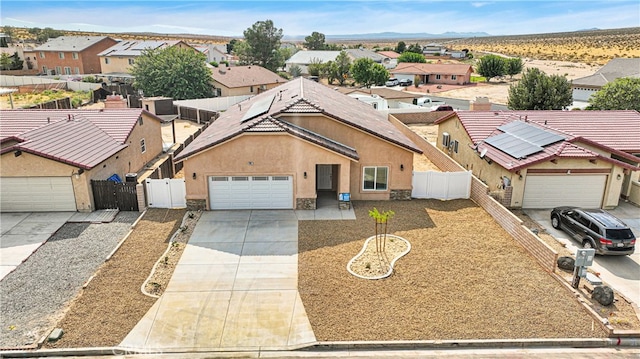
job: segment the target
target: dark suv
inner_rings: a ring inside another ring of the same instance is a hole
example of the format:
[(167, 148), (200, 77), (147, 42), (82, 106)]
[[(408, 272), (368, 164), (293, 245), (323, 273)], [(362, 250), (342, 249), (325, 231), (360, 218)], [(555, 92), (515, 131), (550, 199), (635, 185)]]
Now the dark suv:
[(551, 215), (551, 222), (553, 227), (557, 229), (562, 229), (582, 244), (583, 248), (594, 248), (597, 254), (610, 255), (630, 255), (634, 253), (636, 239), (630, 228), (622, 221), (604, 210), (598, 209), (582, 209), (574, 207), (557, 207), (552, 210)]

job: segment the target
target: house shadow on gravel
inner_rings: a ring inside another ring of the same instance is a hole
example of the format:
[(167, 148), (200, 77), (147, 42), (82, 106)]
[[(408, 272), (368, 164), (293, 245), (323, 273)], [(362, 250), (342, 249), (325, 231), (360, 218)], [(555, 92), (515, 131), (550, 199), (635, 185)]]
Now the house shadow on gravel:
[(356, 201), (352, 203), (356, 216), (356, 220), (298, 221), (298, 249), (299, 253), (329, 246), (334, 246), (356, 241), (361, 241), (375, 234), (375, 222), (369, 215), (369, 210), (376, 208), (381, 212), (391, 210), (396, 213), (388, 224), (387, 233), (391, 234), (396, 232), (407, 231), (423, 228), (432, 228), (436, 226), (425, 209), (429, 208), (440, 211), (450, 211), (454, 212), (461, 209), (478, 206), (473, 202), (465, 199), (445, 201), (433, 199), (413, 199), (409, 201)]

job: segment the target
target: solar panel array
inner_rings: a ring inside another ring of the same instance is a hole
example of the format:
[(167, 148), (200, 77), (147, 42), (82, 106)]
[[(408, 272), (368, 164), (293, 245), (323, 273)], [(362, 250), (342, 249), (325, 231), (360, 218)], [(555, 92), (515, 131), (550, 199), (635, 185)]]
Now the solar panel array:
[(531, 125), (527, 123), (519, 121), (514, 121), (497, 128), (504, 132), (488, 138), (484, 141), (499, 150), (506, 153), (515, 158), (520, 159), (525, 158), (530, 155), (543, 151), (545, 146), (564, 140), (562, 136)]
[(245, 122), (250, 120), (260, 115), (264, 114), (268, 112), (272, 104), (275, 97), (275, 93), (273, 95), (265, 97), (253, 103), (247, 112), (246, 112), (240, 122)]

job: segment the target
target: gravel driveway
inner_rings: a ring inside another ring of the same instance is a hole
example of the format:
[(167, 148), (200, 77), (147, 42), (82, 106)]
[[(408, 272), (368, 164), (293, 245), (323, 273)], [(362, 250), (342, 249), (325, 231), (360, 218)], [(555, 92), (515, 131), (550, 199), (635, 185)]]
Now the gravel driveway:
[(95, 272), (118, 243), (128, 232), (140, 213), (136, 212), (120, 212), (111, 223), (66, 223), (43, 245), (13, 272), (0, 281), (0, 329), (2, 334), (0, 338), (0, 348), (14, 348), (33, 344), (41, 339), (52, 327), (62, 314), (69, 301), (74, 298), (81, 287)]

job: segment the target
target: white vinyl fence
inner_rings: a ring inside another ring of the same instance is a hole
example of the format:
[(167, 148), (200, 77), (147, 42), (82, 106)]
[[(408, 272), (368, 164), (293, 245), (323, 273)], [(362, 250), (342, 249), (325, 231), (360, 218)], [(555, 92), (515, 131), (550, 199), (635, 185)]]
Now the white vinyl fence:
[(413, 175), (412, 184), (413, 185), (412, 194), (412, 198), (431, 198), (444, 200), (459, 199), (463, 198), (466, 199), (470, 198), (472, 171), (455, 172), (438, 172), (434, 171), (418, 172), (413, 171)]
[(147, 206), (151, 208), (186, 208), (186, 194), (185, 179), (146, 179)]

